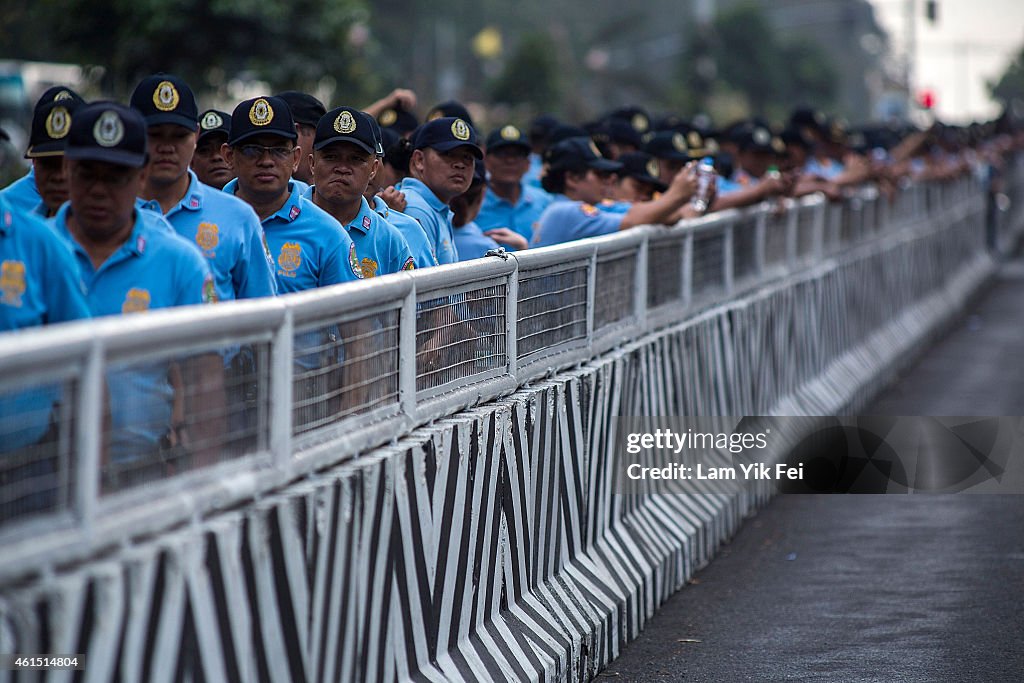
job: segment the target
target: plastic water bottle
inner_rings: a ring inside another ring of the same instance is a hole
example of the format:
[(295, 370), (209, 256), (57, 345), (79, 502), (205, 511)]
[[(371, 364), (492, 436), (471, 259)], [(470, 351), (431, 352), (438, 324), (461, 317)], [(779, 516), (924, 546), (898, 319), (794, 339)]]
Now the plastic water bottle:
[(704, 157), (697, 166), (697, 188), (691, 200), (691, 204), (698, 212), (703, 213), (707, 210), (711, 194), (716, 182), (716, 172), (714, 168), (713, 159), (710, 157)]

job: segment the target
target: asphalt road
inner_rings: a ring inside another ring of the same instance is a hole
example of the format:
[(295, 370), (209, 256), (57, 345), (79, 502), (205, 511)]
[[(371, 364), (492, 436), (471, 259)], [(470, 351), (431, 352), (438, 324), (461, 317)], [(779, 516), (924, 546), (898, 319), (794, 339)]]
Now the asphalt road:
[[(990, 681), (1024, 681), (1024, 496), (960, 495), (781, 495), (756, 515), (692, 582), (665, 604), (637, 640), (625, 646), (622, 655), (597, 677), (596, 681), (836, 681), (846, 683), (866, 681)], [(1014, 263), (984, 296), (974, 303), (961, 323), (865, 413), (900, 415), (1024, 415), (1024, 269)]]

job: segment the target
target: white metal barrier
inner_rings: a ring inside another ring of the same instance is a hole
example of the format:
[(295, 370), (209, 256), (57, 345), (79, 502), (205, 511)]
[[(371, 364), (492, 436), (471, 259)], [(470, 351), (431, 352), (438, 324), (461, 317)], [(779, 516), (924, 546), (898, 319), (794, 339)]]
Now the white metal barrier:
[[(977, 212), (983, 194), (973, 178), (937, 186), (908, 186), (891, 203), (869, 187), (843, 203), (829, 204), (821, 196), (712, 215), (671, 228), (645, 227), (617, 235), (264, 300), (175, 309), (7, 334), (0, 344), (0, 399), (41, 387), (62, 398), (49, 470), (0, 485), (4, 515), (0, 522), (0, 582), (88, 556), (131, 535), (150, 535), (278, 488), (298, 478), (397, 439), (419, 425), (493, 399), (781, 278), (793, 277), (873, 239), (900, 231), (930, 230), (955, 214)], [(167, 463), (165, 450), (143, 476), (110, 460), (117, 429), (152, 429), (138, 416), (146, 407), (117, 405), (110, 387), (121, 376), (167, 372), (170, 367), (190, 390), (181, 409), (186, 431), (198, 433), (185, 446), (189, 456)], [(208, 362), (238, 356), (240, 348), (252, 360), (244, 371), (228, 373), (227, 400), (214, 401), (225, 391), (213, 378), (221, 365)], [(42, 503), (22, 496), (29, 485), (49, 492)], [(886, 315), (866, 303), (860, 315)]]

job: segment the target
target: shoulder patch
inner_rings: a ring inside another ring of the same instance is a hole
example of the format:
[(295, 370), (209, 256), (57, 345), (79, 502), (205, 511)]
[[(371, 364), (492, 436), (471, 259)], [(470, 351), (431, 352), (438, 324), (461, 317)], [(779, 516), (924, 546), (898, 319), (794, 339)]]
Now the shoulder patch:
[(357, 278), (362, 279), (365, 277), (359, 262), (356, 252), (355, 244), (350, 242), (349, 257), (349, 264), (354, 274)]
[(205, 276), (202, 293), (202, 303), (216, 303), (218, 300), (213, 276), (209, 274)]
[(579, 206), (582, 213), (590, 217), (596, 216), (599, 212), (599, 209), (592, 205), (588, 203), (581, 203)]
[(410, 271), (415, 269), (415, 263), (414, 258), (411, 256), (406, 259), (406, 260), (402, 268), (403, 271)]

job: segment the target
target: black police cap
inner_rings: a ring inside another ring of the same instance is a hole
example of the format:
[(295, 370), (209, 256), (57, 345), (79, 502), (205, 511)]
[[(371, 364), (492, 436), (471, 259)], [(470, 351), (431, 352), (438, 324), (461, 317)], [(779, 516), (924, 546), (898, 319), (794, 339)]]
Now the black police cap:
[(401, 136), (394, 128), (381, 128), (379, 132), (380, 134), (380, 141), (384, 156), (387, 156), (387, 151), (402, 140)]
[(65, 155), (67, 159), (98, 161), (138, 168), (145, 166), (147, 159), (147, 124), (142, 114), (138, 110), (113, 102), (101, 101), (82, 105), (75, 110), (66, 142)]
[(415, 114), (400, 107), (386, 108), (378, 115), (377, 120), (382, 129), (396, 131), (400, 136), (415, 130), (419, 126), (419, 122)]
[(611, 142), (619, 144), (627, 144), (639, 148), (643, 146), (642, 136), (640, 132), (629, 122), (621, 118), (610, 118), (606, 120), (606, 134)]
[(547, 139), (549, 145), (553, 145), (564, 140), (577, 137), (589, 137), (587, 131), (581, 127), (568, 124), (558, 124), (549, 131)]
[(235, 146), (249, 138), (260, 135), (272, 135), (296, 141), (297, 135), (291, 112), (286, 102), (277, 96), (263, 96), (243, 101), (236, 106), (232, 112), (228, 145)]
[(416, 150), (430, 148), (443, 152), (464, 146), (470, 148), (477, 160), (482, 158), (482, 151), (477, 142), (475, 133), (472, 128), (465, 120), (455, 117), (444, 117), (428, 121), (418, 128), (412, 139), (412, 148)]
[(628, 106), (619, 108), (610, 112), (607, 118), (627, 122), (634, 131), (639, 135), (646, 133), (651, 127), (650, 117), (643, 108), (636, 106)]
[[(687, 134), (678, 131), (664, 130), (656, 133), (647, 141), (643, 151), (658, 159), (663, 159), (677, 161), (687, 161), (705, 156), (706, 151), (703, 147), (691, 146), (687, 139)], [(699, 133), (697, 138), (694, 138), (693, 143), (699, 139)]]
[(231, 115), (219, 110), (211, 109), (203, 112), (199, 118), (199, 130), (198, 141), (212, 134), (220, 134), (230, 137), (231, 127)]
[(430, 121), (440, 118), (460, 118), (473, 127), (475, 126), (467, 108), (462, 104), (456, 101), (450, 100), (436, 105), (429, 110), (425, 120)]
[(486, 138), (486, 147), (489, 152), (504, 147), (514, 146), (523, 148), (528, 152), (532, 149), (528, 138), (518, 127), (511, 125), (506, 125), (492, 131)]
[(667, 189), (667, 185), (659, 180), (659, 168), (658, 161), (651, 155), (644, 152), (630, 152), (620, 156), (618, 161), (622, 164), (622, 168), (619, 172), (620, 176), (627, 176), (650, 185), (658, 192), (663, 192)]
[(44, 91), (36, 102), (35, 108), (57, 100), (73, 100), (80, 104), (84, 103), (84, 99), (79, 94), (69, 87), (61, 85), (56, 85), (48, 88)]
[(28, 147), (25, 154), (25, 158), (33, 158), (63, 155), (71, 125), (73, 112), (84, 104), (81, 100), (70, 98), (66, 98), (59, 100), (50, 100), (42, 103), (34, 109)]
[(370, 154), (377, 154), (379, 144), (374, 128), (375, 124), (373, 118), (364, 112), (352, 107), (338, 107), (325, 114), (319, 121), (316, 127), (316, 134), (314, 139), (313, 148), (318, 151), (331, 144), (339, 142), (348, 142), (354, 144)]
[(302, 124), (316, 127), (321, 119), (327, 112), (325, 105), (314, 96), (298, 91), (290, 90), (278, 93), (274, 95), (286, 102), (291, 112), (293, 120), (296, 124)]
[(616, 172), (623, 168), (620, 163), (608, 159), (602, 156), (594, 143), (589, 137), (578, 136), (565, 139), (553, 145), (546, 150), (543, 160), (553, 169), (586, 167), (597, 171)]
[(192, 90), (182, 79), (170, 74), (158, 73), (142, 80), (133, 91), (130, 102), (131, 107), (141, 112), (148, 126), (163, 124), (174, 124), (195, 130), (199, 120), (197, 104)]

